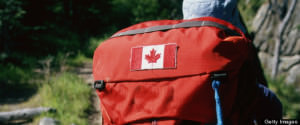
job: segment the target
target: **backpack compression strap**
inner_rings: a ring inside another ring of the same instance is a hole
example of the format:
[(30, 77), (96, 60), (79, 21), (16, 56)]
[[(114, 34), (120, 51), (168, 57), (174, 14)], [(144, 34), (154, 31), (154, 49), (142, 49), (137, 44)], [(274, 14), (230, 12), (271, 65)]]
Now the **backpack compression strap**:
[(228, 78), (227, 77), (227, 73), (223, 72), (225, 73), (216, 73), (212, 74), (211, 78), (212, 82), (212, 87), (214, 91), (214, 96), (216, 105), (216, 109), (217, 123), (216, 125), (223, 125), (223, 117), (222, 113), (221, 100), (219, 94), (219, 88), (221, 84), (222, 79)]
[(221, 82), (218, 80), (213, 80), (212, 83), (212, 87), (215, 93), (215, 94), (214, 98), (215, 96), (216, 105), (216, 109), (217, 121), (217, 125), (223, 125), (222, 111), (220, 98), (219, 93), (219, 89)]
[(225, 26), (221, 24), (215, 22), (209, 21), (190, 21), (188, 22), (183, 22), (178, 24), (170, 25), (164, 25), (156, 26), (145, 28), (133, 30), (131, 30), (119, 33), (112, 36), (111, 38), (122, 36), (125, 36), (139, 34), (148, 33), (158, 31), (163, 31), (173, 29), (181, 28), (198, 27), (207, 26), (216, 27), (225, 30), (225, 32), (226, 32), (233, 36), (241, 36), (240, 34), (233, 30), (232, 30)]

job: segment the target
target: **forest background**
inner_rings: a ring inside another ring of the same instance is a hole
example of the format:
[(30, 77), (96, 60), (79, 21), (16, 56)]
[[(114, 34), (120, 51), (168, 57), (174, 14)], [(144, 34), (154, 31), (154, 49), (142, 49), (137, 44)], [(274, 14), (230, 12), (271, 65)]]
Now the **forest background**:
[[(92, 89), (82, 83), (85, 82), (74, 73), (75, 68), (92, 62), (93, 53), (96, 47), (104, 40), (117, 31), (128, 26), (144, 21), (167, 19), (182, 19), (182, 0), (0, 0), (0, 111), (7, 111), (12, 110), (9, 105), (23, 104), (21, 107), (50, 106), (57, 109), (56, 114), (44, 114), (44, 116), (50, 116), (62, 121), (65, 124), (88, 124), (88, 111), (91, 106), (90, 98)], [(266, 72), (270, 87), (279, 97), (284, 105), (284, 118), (300, 118), (300, 92), (295, 88), (299, 88), (299, 84), (285, 84), (284, 79), (285, 75), (278, 75), (275, 80), (269, 77), (270, 73)], [(246, 22), (249, 32), (252, 32), (252, 22), (259, 8), (265, 3), (270, 2), (266, 0), (239, 0), (239, 8), (243, 18)]]

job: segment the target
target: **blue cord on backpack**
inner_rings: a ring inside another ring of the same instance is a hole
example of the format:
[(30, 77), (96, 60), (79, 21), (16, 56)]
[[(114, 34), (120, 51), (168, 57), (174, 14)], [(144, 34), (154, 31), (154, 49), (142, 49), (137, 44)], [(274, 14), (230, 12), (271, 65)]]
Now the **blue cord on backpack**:
[(215, 96), (214, 96), (216, 103), (216, 109), (217, 121), (217, 125), (223, 125), (222, 113), (221, 104), (220, 98), (219, 95), (219, 90), (218, 92), (221, 82), (218, 80), (213, 80), (212, 83), (212, 87), (215, 93)]

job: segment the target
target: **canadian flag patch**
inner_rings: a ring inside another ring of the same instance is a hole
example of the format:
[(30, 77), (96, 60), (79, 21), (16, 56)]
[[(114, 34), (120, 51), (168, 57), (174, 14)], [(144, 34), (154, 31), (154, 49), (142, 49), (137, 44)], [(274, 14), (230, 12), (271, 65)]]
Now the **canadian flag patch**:
[(131, 65), (130, 69), (133, 70), (138, 70), (157, 69), (165, 69), (176, 68), (176, 60), (177, 48), (177, 44), (173, 43), (168, 43), (170, 44), (153, 45), (145, 46), (133, 47), (131, 50), (131, 60), (130, 58), (131, 64), (129, 65)]

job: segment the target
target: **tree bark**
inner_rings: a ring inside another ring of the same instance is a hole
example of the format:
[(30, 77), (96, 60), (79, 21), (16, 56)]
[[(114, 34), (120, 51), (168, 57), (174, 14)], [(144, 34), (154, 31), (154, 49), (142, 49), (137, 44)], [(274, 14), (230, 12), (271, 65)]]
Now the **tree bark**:
[(0, 112), (0, 122), (5, 122), (15, 120), (20, 120), (31, 119), (38, 115), (42, 114), (40, 113), (49, 112), (55, 112), (55, 109), (51, 108), (44, 107), (41, 107), (37, 108), (30, 108), (24, 109), (8, 112)]
[(275, 79), (278, 73), (278, 69), (280, 60), (281, 48), (281, 46), (283, 42), (283, 34), (291, 17), (292, 14), (295, 9), (297, 2), (297, 0), (292, 0), (292, 3), (291, 1), (290, 7), (282, 22), (279, 24), (279, 28), (276, 40), (275, 47), (273, 55), (273, 63), (271, 77), (273, 79)]

